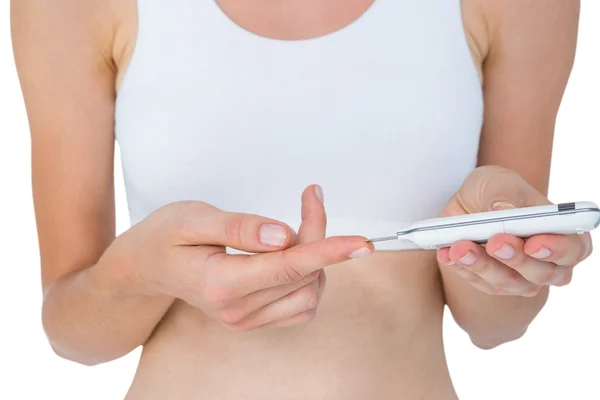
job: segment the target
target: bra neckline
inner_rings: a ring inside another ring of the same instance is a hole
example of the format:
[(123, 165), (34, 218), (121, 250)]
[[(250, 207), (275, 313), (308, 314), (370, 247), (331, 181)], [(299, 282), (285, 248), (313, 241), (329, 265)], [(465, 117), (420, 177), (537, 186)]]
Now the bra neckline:
[(274, 43), (288, 45), (311, 43), (315, 43), (323, 41), (331, 40), (343, 37), (357, 30), (369, 20), (373, 17), (377, 10), (381, 10), (381, 4), (386, 0), (376, 0), (357, 18), (338, 29), (328, 33), (304, 39), (282, 39), (271, 37), (261, 35), (245, 28), (236, 22), (222, 9), (217, 0), (209, 0), (210, 7), (214, 13), (214, 20), (241, 37), (252, 40), (265, 43)]

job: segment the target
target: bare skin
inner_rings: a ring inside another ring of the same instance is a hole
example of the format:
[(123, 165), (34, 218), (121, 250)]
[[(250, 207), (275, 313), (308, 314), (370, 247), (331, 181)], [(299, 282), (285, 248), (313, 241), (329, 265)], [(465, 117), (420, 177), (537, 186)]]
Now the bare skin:
[[(589, 239), (541, 236), (524, 243), (510, 237), (497, 237), (484, 249), (462, 242), (441, 252), (375, 253), (351, 260), (365, 245), (363, 237), (324, 238), (325, 214), (316, 185), (303, 193), (303, 222), (296, 239), (288, 228), (282, 247), (265, 246), (258, 241), (258, 227), (264, 223), (278, 223), (265, 217), (233, 215), (202, 204), (175, 204), (161, 210), (115, 239), (113, 195), (114, 101), (135, 46), (136, 14), (135, 1), (57, 1), (50, 6), (37, 0), (13, 1), (12, 7), (15, 54), (32, 130), (33, 185), (41, 253), (45, 330), (57, 354), (88, 366), (117, 359), (142, 344), (145, 350), (127, 399), (452, 399), (457, 398), (448, 373), (442, 342), (442, 318), (445, 304), (476, 345), (488, 349), (520, 337), (547, 300), (549, 283), (563, 285), (570, 281), (570, 268), (591, 253)], [(484, 87), (486, 110), (479, 165), (499, 165), (516, 173), (494, 168), (478, 171), (449, 202), (445, 214), (483, 211), (492, 202), (512, 197), (511, 188), (524, 203), (546, 203), (554, 121), (573, 61), (579, 6), (578, 1), (548, 0), (517, 1), (463, 0), (463, 14), (466, 36)], [(324, 35), (344, 27), (361, 16), (374, 0), (254, 1), (219, 0), (220, 7), (237, 24), (260, 35), (285, 39), (300, 39)], [(518, 262), (500, 261), (493, 253), (507, 241), (517, 248)], [(224, 245), (262, 253), (243, 260), (222, 254)], [(477, 263), (459, 270), (455, 267), (467, 251), (477, 252)], [(543, 246), (554, 251), (542, 264), (528, 256)], [(497, 273), (490, 277), (489, 271), (508, 271), (508, 267), (521, 272), (524, 280)], [(190, 274), (191, 254), (200, 258)], [(551, 282), (558, 271), (567, 271), (558, 282)]]

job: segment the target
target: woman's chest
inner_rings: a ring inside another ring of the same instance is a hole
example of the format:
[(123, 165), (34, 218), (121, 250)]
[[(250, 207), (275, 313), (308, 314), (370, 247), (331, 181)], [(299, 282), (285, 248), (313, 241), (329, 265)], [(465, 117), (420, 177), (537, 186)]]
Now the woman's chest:
[[(133, 220), (138, 220), (162, 205), (182, 199), (202, 200), (227, 210), (253, 212), (288, 221), (299, 209), (299, 195), (305, 186), (317, 182), (326, 189), (331, 218), (407, 222), (437, 212), (475, 166), (483, 111), (481, 87), (465, 35), (459, 2), (432, 0), (420, 3), (384, 0), (351, 2), (349, 25), (339, 28), (340, 20), (325, 18), (332, 10), (322, 8), (320, 20), (310, 13), (301, 13), (296, 32), (277, 31), (278, 22), (265, 24), (268, 35), (306, 33), (313, 24), (323, 35), (305, 40), (282, 40), (250, 32), (275, 17), (290, 18), (291, 10), (274, 11), (262, 0), (263, 12), (249, 11), (237, 2), (164, 2), (139, 0), (136, 45), (129, 62), (116, 106), (116, 127)], [(245, 29), (232, 15), (245, 20)]]

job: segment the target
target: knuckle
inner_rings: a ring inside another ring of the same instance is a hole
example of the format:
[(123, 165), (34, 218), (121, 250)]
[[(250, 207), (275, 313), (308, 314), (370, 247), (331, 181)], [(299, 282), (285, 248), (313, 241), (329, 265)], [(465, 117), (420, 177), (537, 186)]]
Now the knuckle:
[(306, 277), (298, 271), (297, 267), (298, 261), (292, 258), (288, 252), (283, 252), (279, 272), (278, 281), (282, 283), (291, 283), (301, 281)]
[(193, 224), (191, 218), (187, 218), (183, 216), (179, 216), (173, 223), (170, 229), (167, 230), (167, 234), (172, 237), (174, 242), (179, 242), (182, 237), (185, 240), (193, 237), (194, 233), (194, 229)]
[(226, 308), (221, 310), (217, 313), (217, 317), (223, 322), (228, 325), (233, 326), (239, 325), (245, 318), (245, 312), (235, 309), (228, 309)]
[(224, 233), (227, 241), (233, 246), (238, 246), (242, 244), (242, 231), (244, 224), (244, 219), (242, 215), (238, 214), (232, 214), (228, 219), (225, 225), (224, 229)]
[(231, 290), (223, 287), (203, 287), (202, 290), (202, 295), (205, 303), (210, 307), (217, 310), (222, 310), (226, 308), (233, 298)]
[(292, 264), (284, 263), (280, 269), (278, 280), (283, 283), (290, 283), (300, 281), (305, 278), (295, 268)]
[(205, 264), (203, 266), (200, 281), (196, 286), (196, 290), (200, 292), (205, 303), (213, 309), (223, 309), (236, 299), (236, 293), (235, 288), (226, 274), (224, 274), (218, 264)]
[(214, 208), (206, 203), (195, 201), (181, 201), (174, 204), (175, 210), (169, 217), (169, 221), (171, 221), (171, 233), (187, 236), (191, 236), (195, 232), (197, 219), (196, 216), (205, 214), (209, 210)]
[[(314, 270), (318, 267), (323, 267), (330, 264), (325, 264), (320, 260), (314, 258), (314, 247), (302, 246), (297, 246), (293, 252), (287, 251), (280, 252), (280, 256), (277, 260), (279, 267), (276, 275), (274, 279), (276, 284), (284, 284), (300, 282), (303, 285), (307, 285), (315, 281), (320, 275), (321, 269)], [(320, 244), (316, 251), (317, 253), (321, 252), (322, 244)], [(309, 273), (303, 271), (313, 271)]]
[(302, 277), (300, 281), (302, 285), (308, 285), (314, 282), (318, 279), (320, 275), (320, 271), (316, 271)]
[(505, 280), (508, 285), (514, 285), (522, 281), (523, 279), (522, 275), (515, 269), (511, 268), (506, 268), (506, 273)]

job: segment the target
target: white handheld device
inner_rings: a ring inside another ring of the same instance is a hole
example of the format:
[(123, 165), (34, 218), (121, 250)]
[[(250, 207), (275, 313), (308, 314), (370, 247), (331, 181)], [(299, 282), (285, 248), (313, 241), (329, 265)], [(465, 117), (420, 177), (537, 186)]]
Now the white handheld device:
[(537, 206), (495, 211), (449, 217), (429, 219), (417, 222), (406, 228), (398, 230), (394, 236), (370, 239), (369, 242), (376, 242), (401, 239), (410, 241), (420, 248), (425, 249), (438, 249), (451, 246), (455, 241), (466, 240), (482, 244), (487, 242), (493, 235), (504, 233), (524, 238), (540, 234), (581, 234), (591, 231), (600, 225), (600, 207), (593, 202), (577, 202), (542, 206)]

